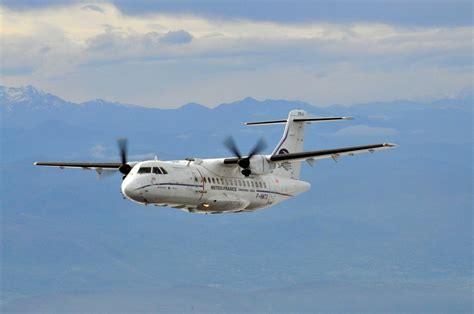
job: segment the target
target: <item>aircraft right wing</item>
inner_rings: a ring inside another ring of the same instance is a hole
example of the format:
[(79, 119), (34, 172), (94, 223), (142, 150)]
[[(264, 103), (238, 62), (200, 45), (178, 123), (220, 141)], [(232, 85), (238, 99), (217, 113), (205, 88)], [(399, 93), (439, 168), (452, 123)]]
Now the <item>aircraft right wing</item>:
[(349, 147), (332, 149), (313, 151), (292, 153), (273, 155), (269, 157), (270, 161), (276, 162), (295, 161), (299, 161), (306, 160), (310, 161), (319, 159), (330, 158), (336, 159), (341, 156), (345, 156), (347, 155), (351, 156), (355, 154), (370, 152), (371, 153), (376, 151), (381, 150), (397, 147), (397, 144), (389, 143), (385, 143), (381, 144), (377, 144), (361, 146)]
[(35, 162), (34, 165), (39, 166), (55, 167), (64, 168), (72, 168), (93, 169), (97, 169), (99, 168), (104, 169), (117, 170), (121, 167), (121, 163), (102, 163), (80, 162), (45, 162), (39, 161), (41, 162)]

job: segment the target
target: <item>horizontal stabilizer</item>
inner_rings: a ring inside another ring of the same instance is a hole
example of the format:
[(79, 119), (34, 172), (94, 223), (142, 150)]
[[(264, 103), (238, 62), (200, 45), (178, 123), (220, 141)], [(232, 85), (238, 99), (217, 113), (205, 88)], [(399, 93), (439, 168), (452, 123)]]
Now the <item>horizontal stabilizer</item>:
[[(350, 120), (353, 118), (349, 117), (306, 117), (302, 118), (296, 118), (291, 121), (298, 122), (303, 122), (307, 123), (318, 122), (326, 122), (342, 120)], [(284, 119), (280, 120), (269, 120), (265, 121), (249, 122), (243, 123), (248, 126), (264, 125), (279, 124), (283, 124), (287, 123), (288, 119)]]
[(249, 122), (245, 122), (244, 125), (251, 126), (258, 125), (262, 125), (279, 124), (285, 124), (287, 121), (287, 119), (283, 119), (281, 120), (269, 120), (265, 121)]

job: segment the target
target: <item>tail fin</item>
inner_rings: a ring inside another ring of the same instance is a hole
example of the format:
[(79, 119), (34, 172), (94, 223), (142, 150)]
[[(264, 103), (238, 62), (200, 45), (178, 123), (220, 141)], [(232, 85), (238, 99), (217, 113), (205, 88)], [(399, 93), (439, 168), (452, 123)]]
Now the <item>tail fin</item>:
[[(291, 110), (289, 113), (284, 132), (280, 141), (272, 153), (272, 155), (276, 155), (299, 152), (303, 152), (304, 138), (304, 131), (305, 123), (293, 121), (296, 119), (304, 119), (308, 114), (302, 110)], [(274, 171), (274, 173), (285, 177), (289, 177), (295, 179), (300, 179), (301, 161), (296, 162), (287, 162), (279, 164)]]
[[(306, 123), (319, 122), (325, 122), (341, 120), (350, 120), (350, 117), (311, 117), (307, 115), (306, 111), (297, 109), (299, 110), (293, 110), (289, 112), (288, 118), (289, 119), (253, 122), (244, 123), (250, 126), (261, 125), (282, 124), (286, 124), (282, 138), (272, 153), (272, 155), (278, 155), (292, 153), (302, 152), (304, 143), (304, 128)], [(291, 162), (287, 161), (282, 163), (278, 163), (274, 171), (274, 174), (295, 179), (300, 179), (301, 161), (295, 161)]]

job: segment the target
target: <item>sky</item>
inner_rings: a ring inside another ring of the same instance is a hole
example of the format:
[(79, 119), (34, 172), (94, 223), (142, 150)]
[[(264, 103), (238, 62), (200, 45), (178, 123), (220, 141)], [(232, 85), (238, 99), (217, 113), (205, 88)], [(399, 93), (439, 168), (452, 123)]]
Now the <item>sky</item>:
[(212, 107), (224, 102), (230, 102), (250, 96), (259, 99), (296, 99), (322, 106), (338, 103), (347, 104), (401, 99), (422, 100), (456, 96), (472, 86), (472, 1), (267, 1), (120, 1), (21, 1), (4, 0), (0, 6), (1, 70), (0, 84), (10, 86), (33, 85), (72, 101), (79, 102), (97, 98), (152, 107), (175, 108), (190, 102), (196, 102)]

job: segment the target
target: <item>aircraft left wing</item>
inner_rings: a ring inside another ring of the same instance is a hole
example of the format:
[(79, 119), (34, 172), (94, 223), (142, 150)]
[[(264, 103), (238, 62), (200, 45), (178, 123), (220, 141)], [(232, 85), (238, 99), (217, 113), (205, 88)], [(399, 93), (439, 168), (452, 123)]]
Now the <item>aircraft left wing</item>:
[(295, 161), (299, 161), (306, 160), (310, 161), (318, 159), (331, 158), (336, 159), (341, 156), (345, 156), (347, 155), (351, 156), (355, 154), (370, 152), (371, 153), (376, 151), (381, 150), (397, 147), (398, 145), (391, 143), (385, 143), (381, 144), (376, 144), (370, 145), (349, 147), (332, 149), (313, 151), (292, 153), (273, 155), (269, 157), (269, 160), (274, 162)]

